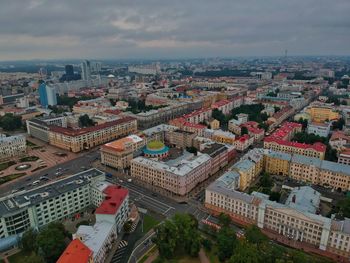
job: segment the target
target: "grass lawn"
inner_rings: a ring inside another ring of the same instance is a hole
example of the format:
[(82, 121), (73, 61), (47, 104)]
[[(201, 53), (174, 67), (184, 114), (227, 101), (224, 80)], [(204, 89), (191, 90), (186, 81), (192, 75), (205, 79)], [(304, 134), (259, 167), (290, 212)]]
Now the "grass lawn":
[(6, 176), (0, 178), (0, 185), (13, 180), (15, 179), (23, 176), (27, 174), (25, 173), (15, 173), (17, 174), (13, 174)]
[(30, 257), (30, 254), (22, 252), (21, 250), (19, 253), (13, 255), (8, 257), (8, 259), (10, 263), (21, 263), (26, 262), (26, 259), (29, 255)]
[(159, 223), (159, 221), (150, 215), (146, 214), (144, 217), (143, 221), (144, 227), (144, 233), (146, 233), (155, 226)]
[(13, 161), (9, 161), (9, 162), (0, 163), (0, 171), (7, 169), (8, 167), (13, 165), (17, 163)]

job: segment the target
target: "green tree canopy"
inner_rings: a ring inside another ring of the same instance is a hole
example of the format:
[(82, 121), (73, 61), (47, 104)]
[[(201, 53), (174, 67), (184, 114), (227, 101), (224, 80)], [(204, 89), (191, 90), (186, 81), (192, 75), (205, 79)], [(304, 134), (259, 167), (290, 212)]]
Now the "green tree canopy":
[(238, 244), (232, 256), (229, 261), (229, 263), (257, 263), (261, 262), (260, 259), (260, 254), (258, 250), (256, 245), (243, 240), (238, 243)]
[(20, 242), (22, 250), (26, 252), (37, 251), (37, 238), (38, 234), (34, 229), (30, 228), (25, 232), (23, 234)]
[(40, 232), (37, 238), (37, 244), (39, 248), (39, 254), (42, 255), (47, 263), (53, 263), (57, 261), (57, 260), (64, 250), (66, 246), (65, 241), (65, 237), (66, 233), (63, 225), (59, 223), (51, 223)]
[(92, 119), (86, 114), (85, 114), (79, 117), (79, 126), (82, 127), (89, 127), (94, 126), (94, 123)]
[(4, 116), (0, 117), (0, 127), (1, 127), (6, 131), (12, 131), (21, 128), (22, 126), (21, 116), (15, 116), (11, 113), (6, 113)]
[(236, 234), (234, 230), (232, 228), (228, 227), (221, 227), (221, 229), (217, 232), (217, 236), (216, 240), (218, 251), (218, 257), (220, 261), (224, 261), (228, 259), (232, 256), (234, 249), (237, 243)]

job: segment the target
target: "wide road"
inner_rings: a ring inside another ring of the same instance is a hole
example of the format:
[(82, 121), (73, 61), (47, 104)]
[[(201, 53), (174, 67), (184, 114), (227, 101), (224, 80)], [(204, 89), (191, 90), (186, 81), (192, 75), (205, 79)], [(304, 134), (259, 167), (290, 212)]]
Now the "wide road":
[[(91, 167), (92, 162), (96, 160), (100, 155), (99, 149), (96, 148), (86, 153), (83, 153), (78, 157), (74, 159), (39, 171), (31, 175), (22, 177), (0, 186), (0, 197), (6, 196), (11, 193), (11, 191), (20, 189), (25, 190), (33, 189), (32, 182), (38, 180), (42, 176), (47, 176), (49, 179), (49, 181), (58, 179), (63, 177), (69, 175), (75, 174)], [(62, 173), (57, 177), (56, 173), (60, 167)], [(41, 184), (47, 183), (48, 182), (41, 181)], [(40, 184), (35, 186), (36, 187), (40, 185)]]

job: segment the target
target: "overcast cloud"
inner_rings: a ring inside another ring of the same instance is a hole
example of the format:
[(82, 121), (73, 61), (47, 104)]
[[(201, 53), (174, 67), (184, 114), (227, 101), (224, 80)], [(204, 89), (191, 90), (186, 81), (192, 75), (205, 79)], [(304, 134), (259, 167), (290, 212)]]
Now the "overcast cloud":
[(350, 0), (195, 0), (94, 0), (0, 0), (0, 60), (71, 58), (105, 58), (109, 59), (128, 58), (172, 58), (195, 57), (270, 55), (282, 55), (287, 48), (290, 55), (350, 55)]

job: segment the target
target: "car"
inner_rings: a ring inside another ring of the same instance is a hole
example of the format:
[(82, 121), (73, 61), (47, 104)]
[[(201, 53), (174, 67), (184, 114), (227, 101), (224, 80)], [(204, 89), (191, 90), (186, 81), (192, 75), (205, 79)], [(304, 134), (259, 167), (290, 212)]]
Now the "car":
[(18, 191), (22, 191), (26, 188), (25, 187), (22, 187), (18, 188)]
[(32, 185), (36, 185), (40, 184), (40, 180), (35, 180), (37, 181), (33, 181)]
[(30, 181), (31, 179), (31, 177), (29, 177), (24, 180), (26, 181)]
[(19, 189), (15, 189), (11, 191), (11, 194), (13, 194), (19, 191), (17, 190)]
[(154, 197), (155, 197), (159, 196), (155, 193), (152, 193), (153, 198)]
[(119, 180), (120, 183), (123, 183), (123, 180)]
[(132, 179), (130, 177), (127, 181), (131, 183), (132, 181)]

